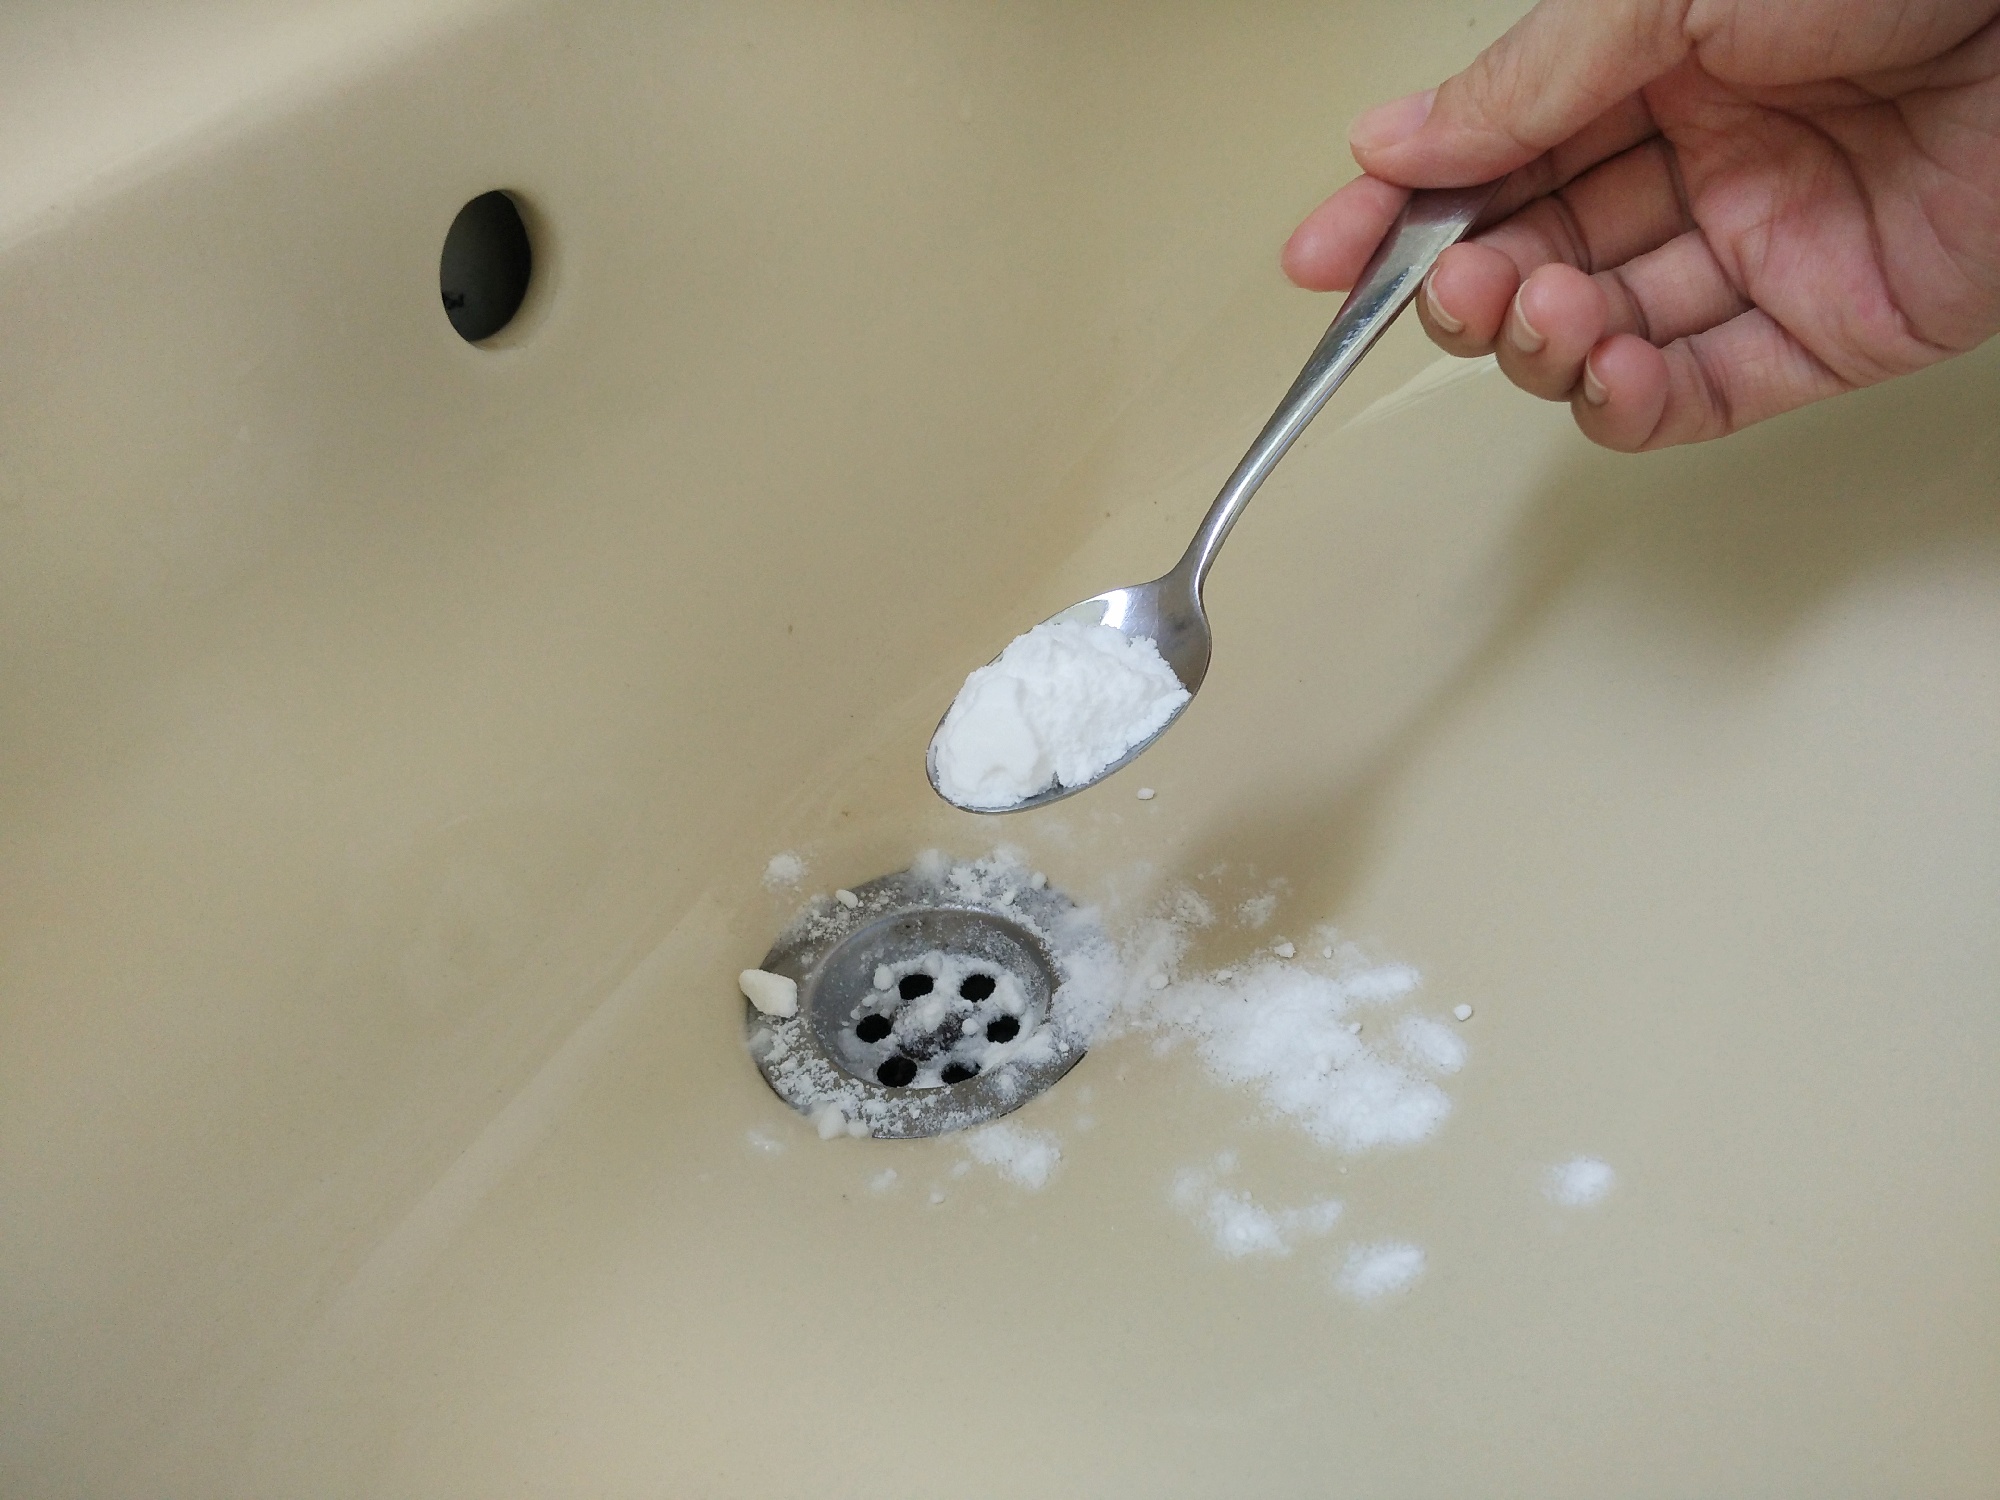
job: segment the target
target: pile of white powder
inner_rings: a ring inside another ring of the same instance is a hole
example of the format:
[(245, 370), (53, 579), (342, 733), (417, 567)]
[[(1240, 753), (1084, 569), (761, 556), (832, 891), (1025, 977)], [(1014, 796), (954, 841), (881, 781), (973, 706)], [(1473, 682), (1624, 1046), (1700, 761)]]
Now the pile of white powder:
[(1128, 636), (1111, 627), (1060, 618), (1042, 623), (1014, 640), (996, 660), (971, 672), (937, 732), (932, 749), (939, 790), (957, 806), (984, 811), (1004, 811), (1056, 786), (1084, 785), (1162, 728), (1191, 696), (1149, 638)]
[[(1122, 975), (1107, 1029), (1150, 1032), (1162, 1052), (1188, 1043), (1218, 1082), (1252, 1090), (1272, 1115), (1298, 1127), (1317, 1142), (1349, 1154), (1413, 1145), (1438, 1131), (1453, 1107), (1441, 1081), (1463, 1068), (1468, 1052), (1457, 1023), (1415, 1009), (1422, 978), (1410, 965), (1375, 960), (1331, 928), (1320, 928), (1303, 944), (1281, 937), (1231, 966), (1189, 973), (1183, 963), (1196, 934), (1218, 922), (1214, 906), (1189, 886), (1162, 897), (1151, 920), (1134, 923), (1118, 946)], [(1235, 904), (1237, 924), (1255, 930), (1269, 924), (1278, 902), (1275, 890)]]
[(1218, 1081), (1255, 1090), (1272, 1113), (1297, 1125), (1317, 1142), (1351, 1153), (1414, 1144), (1434, 1134), (1451, 1111), (1451, 1100), (1436, 1080), (1464, 1066), (1465, 1044), (1444, 1022), (1410, 1012), (1389, 1019), (1379, 1014), (1412, 995), (1418, 976), (1404, 965), (1314, 964), (1271, 958), (1222, 974), (1184, 979), (1161, 990), (1132, 1020), (1170, 1045), (1186, 1037)]

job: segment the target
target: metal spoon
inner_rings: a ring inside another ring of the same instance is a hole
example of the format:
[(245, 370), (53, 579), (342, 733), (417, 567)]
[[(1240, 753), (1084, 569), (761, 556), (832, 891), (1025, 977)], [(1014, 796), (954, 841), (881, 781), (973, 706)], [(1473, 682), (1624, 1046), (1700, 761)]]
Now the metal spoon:
[[(1468, 231), (1500, 185), (1496, 182), (1469, 188), (1414, 192), (1390, 228), (1289, 391), (1215, 499), (1182, 558), (1167, 574), (1149, 583), (1117, 589), (1077, 603), (1050, 618), (1111, 626), (1129, 636), (1150, 638), (1192, 698), (1205, 680), (1213, 639), (1202, 604), (1202, 586), (1218, 551), (1249, 499), (1342, 382), (1405, 307), (1440, 254)], [(1010, 807), (965, 810), (1015, 812), (1042, 806), (1094, 785), (1127, 765), (1162, 735), (1188, 706), (1185, 701), (1159, 729), (1085, 783), (1053, 786)], [(950, 801), (939, 784), (937, 762), (942, 719), (925, 758), (932, 789)]]

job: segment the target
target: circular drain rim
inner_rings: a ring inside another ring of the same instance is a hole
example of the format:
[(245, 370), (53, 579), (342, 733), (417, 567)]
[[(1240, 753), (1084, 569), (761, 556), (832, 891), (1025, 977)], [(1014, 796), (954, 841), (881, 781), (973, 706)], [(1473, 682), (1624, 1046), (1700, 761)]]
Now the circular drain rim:
[[(745, 1004), (746, 1037), (761, 1074), (776, 1094), (809, 1118), (832, 1104), (876, 1139), (918, 1139), (965, 1129), (1008, 1114), (1058, 1081), (1088, 1050), (1051, 1017), (1054, 997), (1068, 978), (1067, 968), (1037, 929), (1053, 930), (1074, 907), (1068, 897), (1049, 887), (1010, 886), (1004, 901), (983, 899), (905, 869), (854, 887), (855, 906), (821, 898), (772, 946), (759, 967), (795, 980), (799, 988), (796, 1015), (774, 1019)], [(1040, 970), (1041, 989), (1026, 985), (1039, 1032), (1047, 1032), (1052, 1050), (1036, 1060), (1016, 1057), (965, 1080), (928, 1087), (892, 1087), (856, 1073), (829, 1040), (846, 1018), (836, 1014), (850, 996), (834, 997), (823, 983), (854, 941), (916, 914), (958, 915), (998, 928), (1011, 946), (1024, 948)], [(780, 1067), (781, 1062), (801, 1058), (805, 1066)], [(831, 1094), (823, 1083), (829, 1075), (838, 1081)]]

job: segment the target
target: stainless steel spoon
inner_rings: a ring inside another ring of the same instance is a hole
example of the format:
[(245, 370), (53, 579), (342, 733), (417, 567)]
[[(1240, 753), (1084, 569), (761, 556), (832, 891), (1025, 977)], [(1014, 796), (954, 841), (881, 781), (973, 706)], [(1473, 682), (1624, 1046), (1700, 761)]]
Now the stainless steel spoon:
[[(1223, 542), (1253, 494), (1329, 398), (1410, 301), (1437, 257), (1467, 232), (1500, 186), (1497, 182), (1469, 188), (1415, 192), (1391, 226), (1284, 399), (1216, 497), (1182, 558), (1168, 573), (1152, 582), (1114, 590), (1077, 603), (1051, 617), (1108, 625), (1129, 636), (1150, 638), (1192, 698), (1204, 681), (1213, 641), (1202, 603), (1203, 582)], [(1086, 782), (1052, 787), (1006, 808), (966, 808), (970, 811), (1015, 812), (1042, 806), (1084, 789), (1122, 769), (1158, 739), (1186, 709), (1186, 702), (1156, 732)], [(949, 801), (938, 782), (938, 740), (942, 719), (925, 758), (931, 786)]]

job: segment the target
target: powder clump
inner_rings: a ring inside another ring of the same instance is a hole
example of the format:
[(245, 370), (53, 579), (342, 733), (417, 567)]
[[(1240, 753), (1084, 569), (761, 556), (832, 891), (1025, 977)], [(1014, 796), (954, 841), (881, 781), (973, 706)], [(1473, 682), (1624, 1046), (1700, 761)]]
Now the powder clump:
[(1189, 1167), (1176, 1174), (1171, 1191), (1171, 1202), (1205, 1228), (1215, 1248), (1227, 1258), (1290, 1256), (1297, 1241), (1330, 1233), (1343, 1214), (1341, 1201), (1329, 1198), (1297, 1208), (1275, 1209), (1259, 1202), (1247, 1192), (1222, 1181), (1236, 1170), (1235, 1153), (1224, 1152), (1208, 1167)]
[(796, 886), (804, 877), (807, 867), (802, 857), (790, 850), (773, 855), (767, 864), (762, 878), (765, 886), (774, 891)]
[(958, 806), (988, 811), (1006, 810), (1056, 786), (1084, 785), (1162, 728), (1191, 696), (1149, 638), (1127, 636), (1111, 627), (1060, 618), (1042, 623), (1011, 642), (1000, 657), (970, 673), (939, 729), (933, 747), (937, 786)]
[(785, 1018), (796, 1015), (798, 1007), (798, 987), (796, 981), (788, 977), (750, 968), (739, 973), (739, 987), (744, 996), (764, 1015)]
[(1046, 1186), (1063, 1158), (1060, 1145), (1053, 1135), (1007, 1123), (989, 1125), (969, 1133), (964, 1142), (973, 1159), (993, 1169), (1006, 1179), (1029, 1190), (1038, 1190)]
[(1344, 1294), (1357, 1301), (1372, 1302), (1405, 1290), (1422, 1275), (1427, 1258), (1421, 1247), (1401, 1242), (1353, 1246), (1335, 1277), (1335, 1284)]
[(1602, 1201), (1616, 1184), (1616, 1171), (1606, 1163), (1594, 1158), (1579, 1156), (1549, 1168), (1544, 1176), (1544, 1193), (1551, 1201), (1562, 1207), (1587, 1207)]

